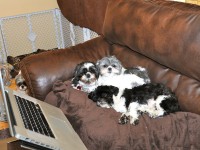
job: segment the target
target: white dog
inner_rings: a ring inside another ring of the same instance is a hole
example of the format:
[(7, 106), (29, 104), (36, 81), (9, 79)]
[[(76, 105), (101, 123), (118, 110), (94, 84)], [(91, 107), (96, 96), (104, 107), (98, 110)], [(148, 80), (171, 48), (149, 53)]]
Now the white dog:
[[(109, 86), (113, 86), (118, 88), (119, 90), (117, 95), (113, 95), (113, 99), (114, 103), (112, 106), (117, 112), (122, 112), (122, 113), (126, 112), (126, 108), (124, 107), (122, 107), (122, 102), (124, 105), (124, 101), (125, 100), (121, 99), (122, 92), (123, 94), (124, 89), (131, 89), (134, 87), (150, 82), (150, 81), (149, 77), (145, 68), (139, 67), (135, 67), (127, 69), (124, 68), (119, 60), (114, 56), (109, 56), (111, 57), (105, 57), (98, 61), (97, 60), (96, 67), (97, 65), (99, 71), (98, 86), (105, 86), (105, 85)], [(111, 107), (107, 105), (103, 105), (99, 104), (99, 106), (108, 108)]]

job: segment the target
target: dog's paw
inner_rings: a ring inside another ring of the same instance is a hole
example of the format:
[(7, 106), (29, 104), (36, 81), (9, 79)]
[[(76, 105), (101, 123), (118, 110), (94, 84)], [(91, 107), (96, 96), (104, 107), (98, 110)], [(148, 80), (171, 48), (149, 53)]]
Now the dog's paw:
[(149, 117), (152, 118), (156, 118), (160, 117), (164, 115), (164, 112), (162, 111), (151, 111), (153, 112), (148, 112)]
[(159, 116), (156, 114), (148, 114), (150, 118), (157, 118)]
[(124, 114), (120, 117), (119, 122), (119, 124), (127, 124), (130, 119), (129, 117)]
[(134, 125), (138, 125), (139, 123), (139, 119), (136, 119), (133, 124)]
[(136, 119), (131, 118), (130, 120), (130, 124), (134, 125), (138, 125), (139, 123), (139, 118), (134, 118)]
[(137, 113), (141, 115), (145, 113), (146, 113), (146, 111), (138, 110)]

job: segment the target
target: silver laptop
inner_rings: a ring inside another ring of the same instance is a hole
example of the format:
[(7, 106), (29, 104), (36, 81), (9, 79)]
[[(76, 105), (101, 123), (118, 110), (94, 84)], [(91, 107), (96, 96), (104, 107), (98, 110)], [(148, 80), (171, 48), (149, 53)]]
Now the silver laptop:
[(32, 149), (48, 149), (71, 150), (82, 150), (87, 149), (63, 113), (60, 109), (38, 100), (34, 98), (20, 92), (12, 90), (8, 88), (4, 87), (2, 76), (2, 71), (0, 71), (0, 85), (6, 111), (11, 136), (15, 137), (23, 142), (23, 146)]

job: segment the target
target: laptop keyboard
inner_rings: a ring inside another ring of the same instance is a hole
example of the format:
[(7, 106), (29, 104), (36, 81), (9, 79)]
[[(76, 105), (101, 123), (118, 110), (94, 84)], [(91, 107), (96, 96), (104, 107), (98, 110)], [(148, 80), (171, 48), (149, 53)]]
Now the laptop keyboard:
[(16, 99), (20, 112), (20, 113), (22, 117), (25, 128), (33, 131), (50, 137), (55, 138), (55, 137), (52, 132), (42, 111), (39, 105), (20, 97), (15, 95)]

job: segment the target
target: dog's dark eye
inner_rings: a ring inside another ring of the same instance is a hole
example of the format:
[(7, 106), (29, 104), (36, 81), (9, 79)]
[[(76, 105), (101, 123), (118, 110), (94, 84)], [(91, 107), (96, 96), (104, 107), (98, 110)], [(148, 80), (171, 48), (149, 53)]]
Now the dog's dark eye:
[(89, 68), (89, 70), (91, 73), (95, 73), (95, 69), (93, 68)]
[(113, 64), (112, 67), (116, 68), (116, 66), (117, 65)]
[(87, 73), (87, 69), (85, 67), (83, 70), (83, 73)]
[(107, 68), (109, 66), (107, 65), (103, 65), (104, 68)]

